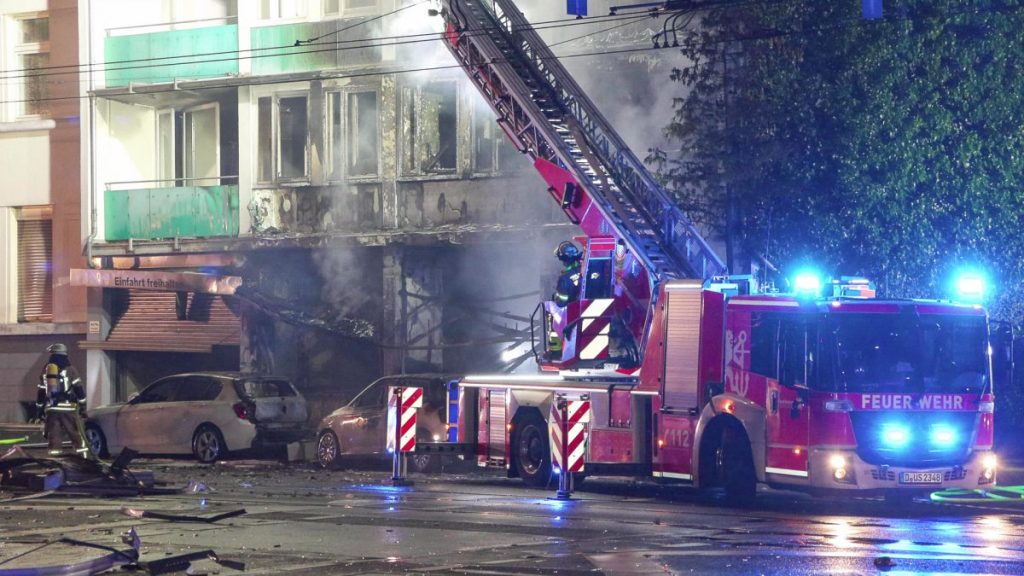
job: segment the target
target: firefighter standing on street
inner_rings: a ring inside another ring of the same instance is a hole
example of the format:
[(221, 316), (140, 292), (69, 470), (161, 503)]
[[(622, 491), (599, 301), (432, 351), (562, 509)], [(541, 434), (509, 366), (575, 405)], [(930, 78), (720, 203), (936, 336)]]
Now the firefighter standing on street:
[(83, 458), (91, 457), (83, 430), (83, 419), (85, 415), (86, 401), (85, 392), (77, 372), (70, 362), (65, 344), (56, 343), (48, 347), (49, 358), (43, 368), (38, 389), (36, 405), (40, 417), (45, 420), (44, 433), (48, 440), (49, 454), (60, 456), (65, 435), (70, 439), (77, 455)]

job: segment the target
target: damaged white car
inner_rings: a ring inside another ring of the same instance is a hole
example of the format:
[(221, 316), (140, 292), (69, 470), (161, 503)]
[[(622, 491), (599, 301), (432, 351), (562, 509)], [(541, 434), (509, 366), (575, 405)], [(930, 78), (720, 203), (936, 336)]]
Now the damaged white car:
[[(364, 389), (346, 405), (337, 409), (322, 419), (317, 428), (317, 461), (323, 468), (336, 468), (345, 456), (386, 455), (388, 387), (398, 386), (423, 388), (423, 404), (417, 411), (417, 439), (421, 442), (435, 442), (444, 440), (448, 434), (445, 421), (446, 385), (454, 377), (441, 374), (403, 374), (379, 378)], [(440, 455), (413, 453), (408, 461), (412, 470), (422, 472), (437, 468), (440, 463)]]
[(155, 381), (126, 402), (90, 409), (85, 427), (86, 436), (94, 453), (103, 457), (115, 455), (127, 447), (144, 454), (192, 454), (199, 462), (208, 463), (224, 457), (231, 451), (258, 450), (300, 440), (307, 434), (308, 407), (305, 400), (289, 381), (278, 377), (230, 372), (203, 372), (171, 375)]

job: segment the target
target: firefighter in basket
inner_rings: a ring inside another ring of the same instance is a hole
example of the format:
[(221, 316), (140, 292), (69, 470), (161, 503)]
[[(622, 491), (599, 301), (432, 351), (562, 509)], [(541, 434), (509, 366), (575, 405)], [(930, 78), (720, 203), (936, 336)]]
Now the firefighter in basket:
[(49, 356), (40, 376), (36, 405), (39, 417), (44, 419), (44, 434), (48, 440), (49, 454), (54, 455), (62, 454), (62, 446), (65, 436), (70, 440), (77, 456), (84, 458), (91, 458), (91, 453), (86, 442), (83, 427), (86, 404), (86, 395), (79, 376), (69, 359), (65, 344), (56, 343), (47, 348)]
[[(559, 276), (555, 291), (551, 298), (554, 303), (563, 308), (569, 303), (577, 299), (580, 293), (582, 252), (572, 241), (564, 241), (558, 245), (554, 253), (563, 265), (563, 269)], [(558, 332), (553, 325), (553, 319), (550, 314), (546, 316), (548, 340), (547, 345), (548, 358), (555, 359), (561, 358), (564, 345), (563, 342), (566, 336)]]
[(558, 279), (555, 293), (551, 298), (560, 306), (564, 306), (578, 298), (580, 290), (581, 273), (580, 268), (582, 256), (581, 250), (571, 241), (565, 241), (560, 243), (555, 252), (556, 257), (560, 260), (564, 267)]

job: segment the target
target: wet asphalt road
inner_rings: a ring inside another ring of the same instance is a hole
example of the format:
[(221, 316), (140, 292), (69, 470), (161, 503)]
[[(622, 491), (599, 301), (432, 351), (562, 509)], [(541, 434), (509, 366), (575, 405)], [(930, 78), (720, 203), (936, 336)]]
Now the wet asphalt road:
[[(303, 465), (238, 460), (205, 467), (185, 460), (143, 460), (134, 465), (154, 471), (157, 481), (172, 487), (198, 486), (200, 490), (171, 495), (108, 498), (51, 496), (0, 504), (0, 571), (73, 562), (105, 551), (57, 542), (62, 536), (124, 549), (117, 536), (134, 526), (142, 540), (143, 561), (209, 548), (222, 558), (246, 562), (246, 574), (560, 574), (1024, 574), (1024, 508), (917, 503), (897, 510), (877, 499), (840, 502), (775, 491), (762, 491), (755, 506), (735, 509), (716, 504), (686, 488), (617, 479), (589, 479), (569, 503), (553, 499), (554, 490), (531, 489), (493, 472), (465, 471), (412, 477), (416, 485), (405, 489), (389, 486), (390, 470), (383, 467), (330, 472)], [(183, 515), (210, 515), (244, 508), (247, 514), (211, 523), (129, 518), (122, 507)], [(206, 560), (194, 562), (190, 573), (231, 574), (235, 571)]]

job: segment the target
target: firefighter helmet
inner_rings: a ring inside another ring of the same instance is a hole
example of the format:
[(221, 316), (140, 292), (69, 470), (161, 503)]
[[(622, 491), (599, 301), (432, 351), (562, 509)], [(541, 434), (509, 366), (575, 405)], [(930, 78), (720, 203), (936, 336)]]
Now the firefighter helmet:
[(580, 261), (582, 255), (580, 250), (572, 241), (564, 241), (559, 244), (555, 252), (556, 257), (562, 262), (567, 265)]
[(47, 352), (51, 354), (63, 355), (67, 355), (68, 353), (67, 347), (61, 343), (56, 343), (51, 345), (47, 348)]

